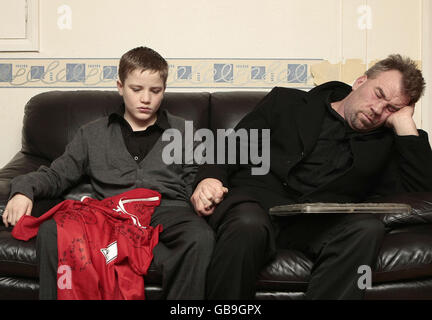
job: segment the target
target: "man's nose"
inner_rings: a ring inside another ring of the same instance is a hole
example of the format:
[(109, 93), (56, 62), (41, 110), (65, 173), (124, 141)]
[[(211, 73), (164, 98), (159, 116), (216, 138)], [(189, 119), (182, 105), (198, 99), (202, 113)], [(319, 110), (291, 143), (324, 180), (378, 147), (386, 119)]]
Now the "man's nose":
[(386, 103), (382, 102), (384, 103), (377, 103), (376, 105), (372, 106), (372, 110), (374, 114), (379, 116), (380, 115), (381, 115), (386, 105)]

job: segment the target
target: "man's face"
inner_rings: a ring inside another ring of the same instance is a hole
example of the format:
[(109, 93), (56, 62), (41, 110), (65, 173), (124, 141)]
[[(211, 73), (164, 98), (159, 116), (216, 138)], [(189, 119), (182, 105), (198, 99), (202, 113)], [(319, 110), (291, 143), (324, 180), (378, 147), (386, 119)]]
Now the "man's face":
[(151, 125), (156, 121), (157, 115), (156, 113), (159, 108), (163, 98), (165, 89), (164, 83), (160, 76), (159, 72), (151, 70), (136, 70), (130, 72), (124, 82), (117, 81), (117, 85), (119, 93), (123, 97), (125, 105), (125, 114), (124, 116), (134, 130), (142, 130)]
[(364, 132), (370, 131), (383, 125), (389, 116), (406, 106), (408, 102), (408, 98), (402, 94), (402, 77), (401, 72), (394, 70), (379, 73), (375, 78), (371, 79), (367, 78), (367, 76), (363, 76), (357, 79), (353, 86), (353, 91), (345, 99), (344, 104), (343, 115), (350, 127), (357, 131)]

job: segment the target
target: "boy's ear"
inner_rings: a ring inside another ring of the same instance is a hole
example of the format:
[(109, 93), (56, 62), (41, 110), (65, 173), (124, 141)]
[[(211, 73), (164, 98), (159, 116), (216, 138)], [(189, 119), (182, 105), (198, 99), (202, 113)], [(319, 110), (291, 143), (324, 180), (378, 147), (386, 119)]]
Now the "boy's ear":
[(118, 91), (121, 96), (123, 95), (123, 85), (120, 80), (117, 80), (117, 87)]

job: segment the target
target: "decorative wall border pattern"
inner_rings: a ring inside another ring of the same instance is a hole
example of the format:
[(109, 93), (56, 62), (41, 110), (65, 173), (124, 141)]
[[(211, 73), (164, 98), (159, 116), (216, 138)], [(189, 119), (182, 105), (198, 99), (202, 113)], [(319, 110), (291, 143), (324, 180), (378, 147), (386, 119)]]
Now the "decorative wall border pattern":
[[(316, 63), (322, 62), (322, 59), (212, 59), (177, 59), (167, 59), (170, 68), (167, 84), (169, 89), (184, 88), (224, 88), (253, 89), (267, 89), (277, 86), (292, 87), (302, 89), (311, 89), (314, 85), (311, 75), (311, 66)], [(0, 88), (115, 88), (116, 84), (119, 59), (102, 58), (42, 58), (10, 59), (0, 58)]]

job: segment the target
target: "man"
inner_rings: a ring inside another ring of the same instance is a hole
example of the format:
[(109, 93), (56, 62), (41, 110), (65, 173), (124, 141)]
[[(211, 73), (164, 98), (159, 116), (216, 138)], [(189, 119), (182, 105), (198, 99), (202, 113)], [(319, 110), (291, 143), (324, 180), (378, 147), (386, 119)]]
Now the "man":
[(274, 245), (301, 250), (315, 260), (306, 296), (310, 299), (361, 299), (365, 293), (357, 287), (358, 267), (365, 264), (373, 268), (384, 232), (384, 225), (372, 215), (329, 215), (289, 218), (278, 224), (280, 230), (273, 230), (268, 215), (268, 209), (274, 206), (292, 203), (317, 202), (362, 202), (370, 197), (400, 192), (423, 191), (432, 190), (432, 154), (426, 132), (417, 129), (413, 119), (414, 105), (422, 95), (425, 85), (422, 75), (412, 60), (398, 55), (392, 55), (372, 67), (356, 80), (352, 87), (340, 82), (328, 82), (307, 92), (285, 88), (274, 88), (258, 105), (255, 109), (241, 120), (236, 129), (271, 129), (270, 150), (270, 171), (266, 176), (251, 175), (251, 165), (206, 165), (201, 167), (196, 177), (196, 188), (191, 199), (197, 213), (206, 217), (216, 232), (216, 243), (207, 278), (207, 294), (210, 299), (231, 298), (253, 298), (256, 275), (274, 252)]
[[(164, 96), (169, 69), (167, 61), (155, 51), (146, 47), (138, 47), (128, 51), (121, 57), (119, 65), (119, 78), (117, 85), (119, 93), (123, 98), (123, 102), (118, 111), (87, 124), (80, 128), (74, 138), (68, 145), (63, 155), (53, 161), (50, 167), (41, 167), (38, 171), (17, 177), (12, 180), (10, 198), (3, 214), (3, 221), (6, 226), (15, 224), (24, 214), (31, 215), (34, 197), (58, 197), (68, 188), (77, 184), (84, 175), (89, 178), (98, 199), (105, 199), (136, 188), (145, 188), (158, 191), (162, 196), (160, 207), (156, 207), (151, 219), (151, 226), (162, 225), (163, 229), (159, 236), (159, 242), (153, 250), (155, 265), (162, 269), (164, 290), (167, 299), (204, 299), (206, 273), (213, 249), (214, 235), (205, 220), (195, 214), (189, 202), (197, 166), (192, 164), (165, 164), (162, 160), (162, 152), (166, 143), (160, 140), (164, 130), (172, 127), (184, 133), (184, 120), (160, 109)], [(39, 229), (37, 240), (37, 252), (40, 263), (40, 285), (39, 298), (44, 299), (57, 299), (57, 269), (59, 258), (57, 252), (57, 233), (56, 222), (52, 219), (43, 223)]]

